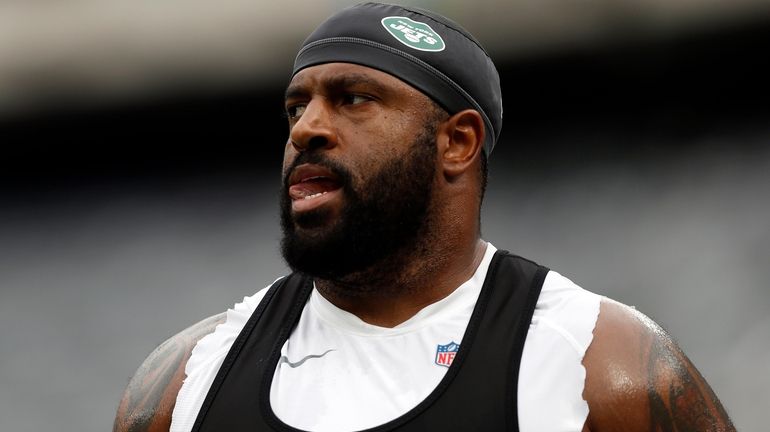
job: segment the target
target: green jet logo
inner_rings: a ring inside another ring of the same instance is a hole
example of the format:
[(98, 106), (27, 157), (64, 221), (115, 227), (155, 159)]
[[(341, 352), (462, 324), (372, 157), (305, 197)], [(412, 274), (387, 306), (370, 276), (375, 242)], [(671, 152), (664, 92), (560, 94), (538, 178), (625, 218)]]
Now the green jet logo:
[(415, 49), (422, 51), (437, 52), (445, 49), (445, 44), (442, 38), (427, 24), (415, 21), (409, 18), (395, 16), (383, 18), (381, 22), (385, 29), (400, 42), (409, 47)]

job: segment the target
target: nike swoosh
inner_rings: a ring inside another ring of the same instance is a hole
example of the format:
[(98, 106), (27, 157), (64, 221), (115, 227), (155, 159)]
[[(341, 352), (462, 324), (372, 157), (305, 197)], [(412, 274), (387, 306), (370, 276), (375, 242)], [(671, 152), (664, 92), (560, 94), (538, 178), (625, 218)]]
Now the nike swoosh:
[(319, 355), (310, 355), (306, 356), (297, 362), (294, 363), (290, 362), (287, 356), (281, 356), (279, 362), (285, 363), (292, 368), (295, 368), (300, 366), (305, 362), (310, 359), (316, 358), (320, 358), (333, 351), (337, 351), (334, 349), (330, 349), (325, 352)]

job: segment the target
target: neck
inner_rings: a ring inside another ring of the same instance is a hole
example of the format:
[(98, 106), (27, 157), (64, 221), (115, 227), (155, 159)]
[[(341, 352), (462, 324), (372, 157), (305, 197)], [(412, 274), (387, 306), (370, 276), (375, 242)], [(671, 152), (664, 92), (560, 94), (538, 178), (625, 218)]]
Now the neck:
[(446, 297), (474, 274), (486, 251), (486, 243), (476, 235), (464, 241), (458, 236), (441, 236), (418, 243), (424, 245), (435, 245), (436, 247), (417, 248), (412, 251), (403, 251), (368, 269), (348, 276), (343, 280), (315, 280), (318, 291), (335, 306), (354, 314), (367, 323), (383, 327), (393, 327), (409, 319), (426, 306)]

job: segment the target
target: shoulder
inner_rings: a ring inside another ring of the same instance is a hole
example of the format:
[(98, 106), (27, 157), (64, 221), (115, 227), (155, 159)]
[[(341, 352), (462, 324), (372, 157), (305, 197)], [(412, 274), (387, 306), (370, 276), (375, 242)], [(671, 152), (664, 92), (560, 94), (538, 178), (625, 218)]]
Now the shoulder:
[(543, 339), (548, 347), (552, 347), (557, 344), (582, 359), (593, 337), (593, 332), (599, 312), (601, 301), (603, 297), (586, 290), (575, 284), (569, 279), (554, 271), (549, 271), (542, 286), (532, 317), (527, 343)]
[(520, 430), (578, 430), (585, 423), (588, 407), (582, 396), (584, 390), (585, 372), (582, 363), (586, 351), (591, 343), (602, 297), (580, 287), (567, 278), (554, 271), (549, 271), (543, 284), (533, 315), (522, 354), (518, 385), (519, 390), (518, 409)]
[(168, 430), (171, 422), (171, 416), (177, 394), (185, 377), (185, 366), (196, 343), (204, 336), (214, 331), (215, 327), (225, 321), (225, 312), (208, 318), (184, 330), (165, 341), (148, 356), (130, 380), (120, 403), (113, 428), (114, 431), (153, 431)]
[(592, 342), (585, 355), (584, 362), (586, 377), (584, 396), (589, 406), (589, 415), (585, 425), (592, 431), (619, 430), (630, 431), (669, 430), (734, 431), (733, 427), (723, 407), (705, 380), (671, 337), (658, 325), (645, 315), (626, 305), (604, 298), (601, 304)]

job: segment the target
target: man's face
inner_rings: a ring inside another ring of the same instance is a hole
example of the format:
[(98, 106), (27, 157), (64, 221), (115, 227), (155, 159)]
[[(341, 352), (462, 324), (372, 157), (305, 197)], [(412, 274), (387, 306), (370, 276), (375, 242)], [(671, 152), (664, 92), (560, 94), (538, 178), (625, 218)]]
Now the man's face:
[(392, 76), (376, 70), (351, 64), (333, 63), (311, 67), (297, 74), (287, 89), (286, 107), (291, 133), (285, 149), (281, 217), (283, 232), (282, 251), (285, 259), (292, 268), (323, 279), (339, 280), (352, 273), (364, 271), (396, 253), (408, 253), (408, 246), (420, 247), (415, 243), (428, 222), (432, 187), (436, 172), (436, 110), (426, 96)]

